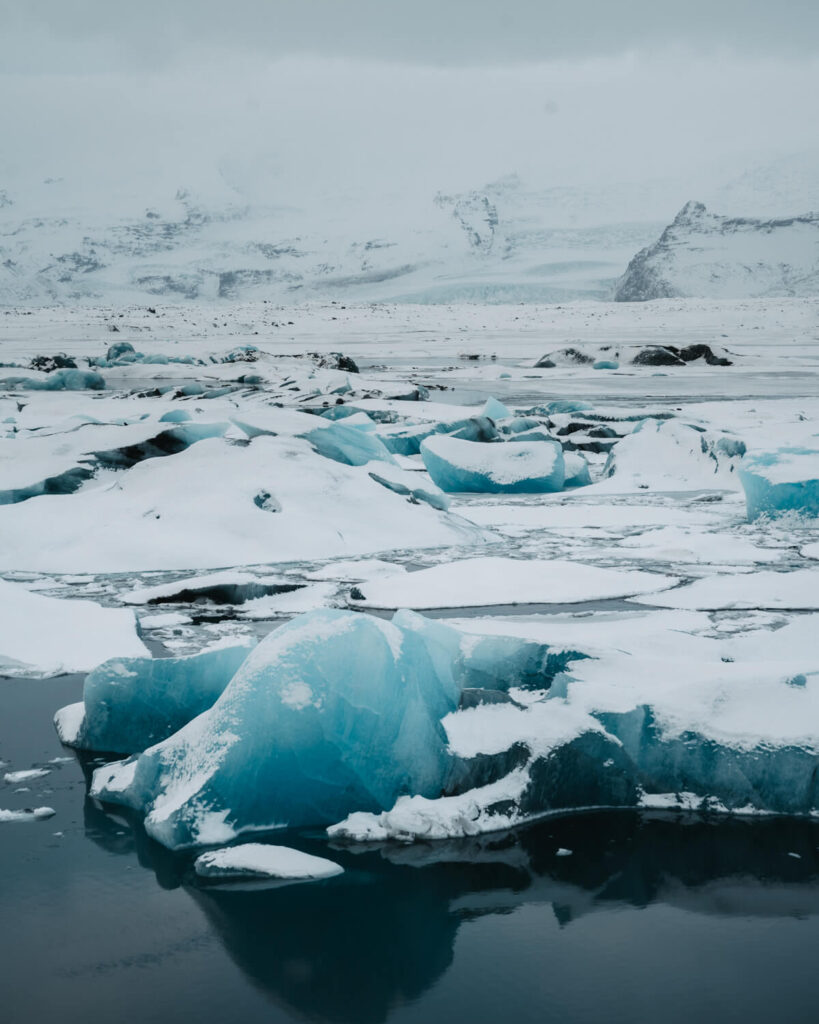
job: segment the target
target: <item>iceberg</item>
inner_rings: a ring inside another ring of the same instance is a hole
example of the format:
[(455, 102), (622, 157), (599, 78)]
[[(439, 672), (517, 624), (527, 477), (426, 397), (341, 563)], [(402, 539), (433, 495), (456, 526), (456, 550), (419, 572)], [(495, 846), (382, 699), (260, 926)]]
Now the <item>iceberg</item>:
[(744, 447), (738, 438), (711, 439), (702, 430), (672, 419), (664, 421), (654, 418), (648, 418), (638, 422), (633, 431), (612, 448), (603, 471), (604, 481), (597, 485), (598, 489), (614, 492), (623, 492), (641, 489), (674, 491), (705, 488), (738, 489), (735, 468)]
[(380, 438), (355, 426), (350, 426), (338, 421), (329, 421), (328, 424), (300, 435), (310, 443), (318, 454), (346, 465), (360, 466), (372, 461), (380, 461), (395, 465), (395, 459)]
[(785, 447), (776, 450), (753, 452), (745, 457), (739, 467), (739, 477), (745, 493), (748, 520), (752, 521), (763, 515), (778, 516), (791, 511), (812, 517), (819, 517), (819, 448)]
[[(450, 752), (442, 721), (458, 709), (463, 694), (479, 690), (544, 692), (579, 654), (512, 637), (473, 637), (405, 610), (389, 621), (352, 612), (324, 609), (302, 615), (276, 630), (250, 654), (210, 708), (171, 735), (128, 760), (104, 766), (95, 772), (91, 793), (98, 798), (143, 810), (148, 833), (170, 848), (228, 842), (240, 833), (292, 826), (331, 824), (354, 812), (382, 813), (404, 795), (432, 798), (466, 778), (472, 782), (495, 771), (494, 760), (479, 757), (472, 767)], [(78, 731), (84, 743), (93, 735), (110, 744), (112, 724), (107, 714), (118, 686), (120, 729), (138, 728), (140, 741), (150, 730), (170, 728), (169, 713), (187, 717), (197, 701), (211, 700), (230, 666), (206, 688), (194, 681), (197, 659), (178, 659), (171, 668), (136, 666), (150, 680), (146, 686), (103, 665), (86, 691), (86, 716)], [(188, 701), (179, 712), (159, 678), (178, 678), (184, 672), (186, 683), (173, 689)], [(508, 771), (509, 755), (500, 750), (500, 768)]]
[(82, 703), (61, 709), (55, 716), (55, 723), (62, 742), (73, 748), (129, 754), (140, 751), (172, 735), (194, 718), (212, 706), (251, 651), (251, 643), (204, 652), (193, 656), (174, 658), (124, 658), (108, 660), (90, 672), (84, 682)]
[(225, 842), (242, 832), (277, 827), (333, 823), (354, 810), (384, 810), (403, 793), (439, 794), (449, 761), (441, 718), (458, 706), (458, 690), (447, 658), (431, 637), (418, 631), (411, 620), (400, 625), (356, 613), (325, 609), (300, 616), (273, 632), (249, 656), (214, 705), (175, 734), (131, 760), (96, 770), (91, 792), (98, 797), (145, 810), (147, 833), (170, 848)]
[(495, 421), (511, 417), (513, 414), (506, 406), (492, 395), (486, 402), (482, 410), (481, 415)]
[(482, 443), (435, 435), (428, 437), (421, 443), (420, 450), (425, 465), (433, 481), (445, 492), (514, 493), (548, 493), (563, 490), (565, 475), (563, 452), (559, 442)]

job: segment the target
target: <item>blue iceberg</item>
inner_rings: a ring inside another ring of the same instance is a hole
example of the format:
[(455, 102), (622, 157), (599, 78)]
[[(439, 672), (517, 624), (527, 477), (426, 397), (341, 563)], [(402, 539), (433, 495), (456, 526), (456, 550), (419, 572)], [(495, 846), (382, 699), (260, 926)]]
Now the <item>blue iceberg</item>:
[(350, 611), (322, 610), (296, 618), (267, 637), (246, 660), (214, 705), (174, 735), (129, 761), (98, 769), (91, 790), (99, 798), (127, 804), (146, 811), (146, 829), (154, 838), (171, 848), (225, 841), (243, 831), (332, 822), (352, 811), (389, 808), (401, 793), (439, 794), (449, 761), (441, 718), (457, 707), (459, 694), (448, 659), (416, 630)]
[(449, 493), (466, 492), (493, 493), (545, 493), (561, 491), (564, 487), (565, 469), (562, 447), (557, 441), (522, 442), (513, 444), (472, 442), (444, 436), (432, 436), (421, 443), (421, 455), (431, 477), (438, 487)]
[(380, 437), (354, 426), (346, 425), (342, 422), (331, 421), (330, 425), (323, 426), (300, 435), (310, 443), (318, 454), (346, 465), (360, 466), (372, 461), (378, 461), (395, 464), (395, 460)]
[[(213, 705), (174, 734), (134, 757), (96, 770), (92, 795), (144, 811), (147, 832), (170, 848), (228, 841), (242, 832), (290, 826), (330, 824), (356, 811), (384, 811), (406, 793), (433, 798), (460, 779), (474, 785), (475, 773), (489, 770), (484, 758), (474, 770), (449, 752), (442, 719), (460, 706), (465, 693), (473, 696), (462, 706), (476, 706), (490, 690), (498, 700), (511, 687), (545, 690), (577, 653), (550, 650), (546, 645), (515, 638), (466, 636), (446, 625), (403, 610), (390, 622), (360, 613), (325, 609), (300, 616), (273, 632), (248, 656)], [(96, 729), (109, 742), (107, 715), (113, 685), (110, 670), (102, 674), (104, 700), (93, 711), (86, 695), (86, 736)], [(144, 692), (134, 684), (121, 695), (123, 729), (127, 727), (131, 694)], [(145, 699), (138, 715), (150, 717), (151, 699)]]
[(745, 493), (748, 519), (752, 521), (762, 515), (777, 516), (790, 512), (794, 512), (813, 517), (819, 516), (819, 449), (810, 449), (803, 447), (785, 447), (773, 451), (757, 452), (747, 455), (739, 465), (739, 476)]
[(106, 661), (89, 673), (84, 682), (82, 704), (61, 709), (55, 719), (61, 739), (67, 745), (75, 748), (128, 754), (140, 751), (168, 737), (213, 705), (252, 649), (251, 643), (180, 658), (119, 658)]

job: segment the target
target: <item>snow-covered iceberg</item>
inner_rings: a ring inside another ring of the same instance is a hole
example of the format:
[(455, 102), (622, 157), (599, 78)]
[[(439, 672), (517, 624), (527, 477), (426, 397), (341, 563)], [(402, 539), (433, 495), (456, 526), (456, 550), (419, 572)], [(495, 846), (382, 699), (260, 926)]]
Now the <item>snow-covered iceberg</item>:
[(762, 515), (777, 516), (791, 511), (813, 517), (819, 516), (819, 446), (814, 448), (796, 447), (786, 447), (770, 451), (755, 451), (744, 458), (739, 468), (739, 476), (745, 493), (748, 519), (753, 520)]
[(472, 442), (441, 435), (433, 435), (421, 442), (420, 451), (425, 465), (434, 482), (445, 492), (518, 493), (548, 493), (562, 490), (565, 482), (565, 469), (562, 449), (558, 441), (521, 442), (514, 444)]
[[(98, 798), (131, 806), (146, 812), (146, 831), (170, 848), (224, 842), (243, 832), (297, 825), (330, 824), (355, 811), (382, 812), (405, 793), (432, 798), (467, 776), (470, 781), (491, 769), (483, 760), (474, 771), (450, 753), (442, 720), (462, 706), (483, 707), (482, 690), (503, 693), (512, 687), (543, 691), (580, 654), (510, 637), (474, 638), (410, 612), (400, 612), (391, 622), (361, 614), (326, 609), (305, 614), (275, 631), (248, 656), (212, 707), (169, 737), (129, 760), (106, 766), (95, 772), (92, 791)], [(136, 715), (149, 729), (163, 715), (141, 697)], [(95, 730), (94, 714), (106, 728), (105, 708), (93, 711), (88, 699), (87, 736)], [(102, 669), (99, 689), (108, 694), (116, 684), (109, 669)], [(121, 714), (127, 722), (130, 694), (125, 692)], [(199, 688), (189, 686), (183, 691), (200, 697)], [(178, 660), (169, 675), (180, 673)], [(196, 667), (192, 658), (183, 671)]]

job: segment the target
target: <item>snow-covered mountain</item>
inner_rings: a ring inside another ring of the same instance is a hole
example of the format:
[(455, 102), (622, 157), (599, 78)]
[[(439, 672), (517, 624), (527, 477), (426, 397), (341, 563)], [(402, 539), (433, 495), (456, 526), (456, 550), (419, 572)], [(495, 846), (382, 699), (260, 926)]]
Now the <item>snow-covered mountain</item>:
[(809, 296), (819, 294), (819, 214), (813, 213), (785, 219), (767, 220), (723, 217), (709, 212), (702, 203), (688, 202), (654, 244), (641, 250), (632, 260), (616, 287), (615, 298), (619, 301), (641, 301), (669, 297), (746, 298), (750, 297)]
[[(0, 304), (38, 304), (89, 300), (126, 301), (263, 298), (282, 303), (324, 298), (358, 301), (565, 301), (577, 298), (608, 298), (621, 270), (634, 251), (657, 234), (663, 203), (650, 200), (646, 186), (598, 191), (556, 188), (533, 191), (514, 174), (477, 189), (419, 197), (352, 194), (318, 197), (313, 204), (263, 203), (234, 189), (204, 197), (186, 189), (141, 208), (137, 199), (77, 203), (67, 182), (45, 181), (20, 196), (12, 188), (0, 192)], [(656, 216), (645, 220), (647, 198)]]

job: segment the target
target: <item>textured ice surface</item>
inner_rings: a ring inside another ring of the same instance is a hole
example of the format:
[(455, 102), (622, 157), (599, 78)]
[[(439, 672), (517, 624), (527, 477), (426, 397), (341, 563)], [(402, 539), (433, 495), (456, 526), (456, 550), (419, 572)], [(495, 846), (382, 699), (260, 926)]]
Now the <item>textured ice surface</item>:
[(22, 585), (0, 580), (0, 672), (9, 675), (46, 676), (69, 672), (87, 671), (107, 658), (117, 656), (139, 656), (147, 654), (147, 650), (137, 634), (135, 616), (130, 610), (105, 608), (89, 600), (61, 600), (30, 592)]
[(459, 696), (448, 655), (407, 621), (404, 627), (351, 612), (324, 610), (303, 615), (272, 633), (248, 658), (214, 706), (169, 739), (145, 751), (135, 762), (106, 767), (94, 774), (93, 792), (99, 797), (128, 803), (146, 810), (146, 830), (169, 847), (223, 841), (241, 831), (287, 825), (331, 823), (353, 810), (388, 808), (402, 792), (438, 794), (449, 762), (441, 718), (456, 707)]
[(709, 610), (732, 609), (774, 609), (811, 610), (819, 608), (819, 568), (811, 567), (788, 572), (762, 571), (732, 575), (722, 575), (705, 578), (655, 597), (640, 599), (653, 605), (684, 609)]
[(344, 464), (355, 466), (360, 466), (372, 461), (395, 463), (393, 456), (380, 438), (346, 422), (331, 422), (330, 424), (308, 432), (302, 435), (319, 454)]
[(561, 491), (564, 485), (565, 473), (562, 449), (559, 443), (546, 441), (512, 444), (472, 442), (434, 434), (423, 441), (420, 450), (426, 467), (434, 482), (446, 492), (543, 493)]
[(206, 567), (326, 558), (406, 548), (481, 541), (480, 531), (457, 518), (394, 494), (368, 477), (368, 467), (345, 466), (316, 454), (305, 440), (257, 435), (247, 446), (236, 446), (223, 439), (207, 439), (171, 457), (145, 461), (119, 475), (115, 485), (63, 495), (34, 498), (22, 505), (0, 506), (0, 568), (70, 572), (144, 570), (154, 568), (202, 569)]
[(772, 451), (755, 451), (744, 458), (739, 468), (739, 476), (745, 492), (748, 519), (753, 520), (762, 515), (778, 516), (788, 512), (795, 512), (814, 517), (819, 516), (819, 446), (813, 448), (799, 447), (787, 447)]
[[(466, 770), (450, 753), (441, 720), (458, 707), (461, 694), (481, 690), (542, 692), (579, 654), (512, 637), (472, 637), (407, 611), (397, 614), (391, 623), (357, 613), (323, 610), (301, 616), (275, 631), (250, 655), (213, 706), (174, 735), (128, 761), (106, 766), (94, 774), (93, 793), (102, 799), (125, 803), (145, 811), (147, 832), (169, 847), (224, 842), (241, 832), (290, 825), (329, 824), (354, 811), (379, 811), (389, 808), (402, 793), (436, 797), (453, 774), (461, 778)], [(126, 693), (122, 711), (124, 722), (130, 718)]]
[(641, 571), (622, 571), (560, 560), (516, 559), (485, 557), (453, 562), (410, 573), (373, 580), (359, 587), (365, 598), (354, 602), (360, 606), (375, 608), (409, 608), (422, 609), (535, 603), (565, 604), (651, 593), (672, 587), (679, 581), (675, 578)]
[(46, 806), (30, 809), (16, 810), (0, 809), (0, 823), (20, 822), (24, 822), (47, 819), (55, 815), (55, 810)]
[(343, 868), (332, 861), (286, 847), (254, 843), (240, 845), (206, 852), (199, 856), (194, 863), (195, 873), (203, 878), (232, 880), (253, 879), (279, 879), (283, 881), (306, 881), (327, 878), (343, 873)]
[(61, 739), (68, 745), (77, 748), (130, 754), (144, 749), (171, 735), (213, 704), (251, 651), (252, 644), (207, 651), (191, 657), (153, 659), (149, 658), (114, 659), (101, 664), (86, 676), (83, 689), (83, 717), (79, 725), (77, 705), (70, 705), (57, 713), (55, 720)]
[(105, 380), (100, 374), (94, 371), (75, 369), (59, 369), (47, 374), (35, 376), (10, 377), (0, 380), (0, 389), (13, 389), (51, 391), (68, 390), (72, 391), (89, 390), (101, 390), (105, 388)]
[[(738, 489), (738, 483), (734, 470), (736, 461), (744, 447), (734, 438), (713, 440), (694, 427), (672, 420), (662, 421), (650, 418), (638, 423), (633, 432), (618, 442), (609, 455), (603, 474), (607, 479), (597, 485), (597, 489), (615, 493), (642, 489), (671, 491), (706, 488)], [(721, 440), (733, 441), (735, 447), (720, 445)]]

